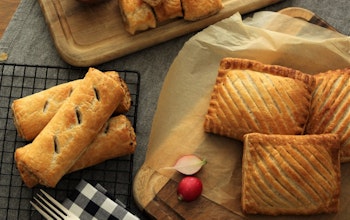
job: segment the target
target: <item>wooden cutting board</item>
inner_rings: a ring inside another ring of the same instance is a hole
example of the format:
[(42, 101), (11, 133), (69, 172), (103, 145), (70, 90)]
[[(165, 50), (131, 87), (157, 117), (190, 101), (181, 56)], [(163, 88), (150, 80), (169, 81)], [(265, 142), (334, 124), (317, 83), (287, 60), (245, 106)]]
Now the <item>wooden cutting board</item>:
[(189, 22), (182, 19), (177, 19), (169, 23), (133, 36), (127, 33), (124, 29), (117, 0), (108, 0), (102, 3), (95, 5), (88, 5), (80, 3), (75, 0), (38, 0), (47, 23), (55, 45), (60, 56), (68, 63), (74, 66), (91, 66), (103, 63), (140, 50), (206, 27), (218, 21), (228, 17), (237, 12), (244, 14), (272, 4), (282, 0), (222, 0), (224, 7), (218, 14), (202, 20), (194, 22)]
[[(190, 202), (185, 202), (177, 200), (177, 186), (180, 174), (176, 173), (171, 179), (165, 176), (150, 167), (146, 166), (148, 158), (146, 154), (146, 159), (145, 163), (138, 172), (134, 180), (133, 191), (134, 198), (140, 209), (155, 219), (247, 219), (240, 212), (234, 213), (223, 206), (201, 195), (197, 200)], [(287, 8), (280, 11), (280, 13), (305, 20), (309, 22), (335, 31), (335, 29), (312, 12), (301, 8)], [(156, 155), (158, 151), (152, 151), (153, 155), (150, 159), (154, 159), (164, 157), (164, 155)], [(180, 155), (173, 155), (174, 158), (178, 158)], [(298, 30), (294, 33), (297, 34)]]

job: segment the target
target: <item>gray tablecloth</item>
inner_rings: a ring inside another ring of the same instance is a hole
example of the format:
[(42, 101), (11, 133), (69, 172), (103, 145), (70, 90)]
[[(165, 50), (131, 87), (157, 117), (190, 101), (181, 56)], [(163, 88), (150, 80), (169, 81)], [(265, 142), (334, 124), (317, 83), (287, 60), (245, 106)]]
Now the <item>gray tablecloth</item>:
[[(153, 117), (157, 104), (158, 97), (161, 89), (163, 80), (173, 60), (186, 41), (196, 33), (192, 33), (158, 45), (106, 63), (96, 67), (103, 69), (130, 69), (139, 71), (141, 74), (140, 97), (137, 126), (137, 131), (138, 147), (134, 156), (134, 174), (139, 169), (144, 160)], [(59, 56), (54, 46), (39, 5), (36, 0), (26, 0), (21, 2), (3, 37), (0, 41), (0, 53), (4, 52), (8, 54), (8, 63), (35, 65), (69, 66)], [(287, 0), (263, 9), (264, 10), (277, 11), (286, 7), (303, 7), (312, 11), (324, 19), (342, 33), (346, 35), (350, 35), (350, 2), (347, 0), (310, 0), (306, 1), (302, 0)], [(141, 216), (142, 215), (133, 203), (131, 207), (133, 212)]]

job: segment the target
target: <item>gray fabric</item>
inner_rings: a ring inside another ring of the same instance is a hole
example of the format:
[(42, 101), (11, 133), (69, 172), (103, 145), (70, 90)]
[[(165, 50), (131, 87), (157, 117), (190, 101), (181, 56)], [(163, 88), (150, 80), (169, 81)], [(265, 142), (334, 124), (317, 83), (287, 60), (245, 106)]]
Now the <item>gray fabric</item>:
[[(140, 100), (139, 105), (137, 130), (138, 146), (135, 153), (134, 160), (134, 174), (138, 170), (143, 163), (154, 114), (163, 80), (173, 60), (186, 41), (196, 33), (192, 33), (135, 53), (109, 62), (98, 66), (98, 68), (105, 69), (126, 69), (139, 71), (141, 75)], [(59, 56), (54, 46), (37, 0), (26, 0), (21, 2), (3, 37), (0, 41), (0, 52), (6, 52), (9, 56), (6, 62), (20, 64), (48, 65), (59, 66), (69, 66)], [(286, 7), (303, 7), (312, 11), (324, 19), (342, 33), (346, 35), (350, 35), (350, 13), (349, 15), (350, 3), (348, 0), (325, 0), (321, 1), (317, 0), (287, 0), (264, 9), (265, 10), (277, 11)], [(133, 213), (143, 216), (134, 204), (132, 208)]]

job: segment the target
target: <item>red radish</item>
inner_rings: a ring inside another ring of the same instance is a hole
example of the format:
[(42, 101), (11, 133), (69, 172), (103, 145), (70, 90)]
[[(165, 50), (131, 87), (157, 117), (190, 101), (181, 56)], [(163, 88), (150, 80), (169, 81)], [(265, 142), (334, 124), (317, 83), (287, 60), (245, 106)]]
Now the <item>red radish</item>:
[(202, 167), (202, 166), (206, 164), (206, 160), (204, 159), (200, 159), (198, 156), (194, 155), (185, 155), (178, 159), (174, 166), (172, 167), (167, 167), (164, 169), (175, 169), (179, 172), (185, 175), (192, 175), (198, 172)]
[(199, 178), (192, 176), (186, 176), (179, 182), (177, 190), (178, 199), (180, 200), (189, 202), (194, 200), (198, 198), (201, 195), (203, 186), (201, 181)]

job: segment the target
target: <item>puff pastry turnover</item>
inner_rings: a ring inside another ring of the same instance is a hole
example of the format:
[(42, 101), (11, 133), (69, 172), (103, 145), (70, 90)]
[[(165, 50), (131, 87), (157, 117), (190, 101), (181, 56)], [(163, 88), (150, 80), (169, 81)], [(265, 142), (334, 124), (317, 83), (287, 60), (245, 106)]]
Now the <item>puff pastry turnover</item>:
[(41, 184), (50, 187), (54, 187), (64, 174), (66, 174), (76, 161), (86, 150), (88, 145), (90, 145), (99, 131), (110, 117), (122, 99), (123, 91), (120, 85), (118, 87), (118, 82), (94, 68), (90, 68), (83, 80), (72, 93), (69, 98), (59, 109), (50, 121), (34, 140), (31, 144), (24, 146), (25, 151), (16, 150), (15, 155), (16, 165), (22, 177), (29, 174)]
[(280, 66), (274, 65), (266, 65), (256, 61), (236, 58), (226, 58), (221, 61), (218, 76), (212, 93), (208, 111), (205, 117), (204, 127), (206, 132), (218, 134), (240, 140), (243, 140), (243, 135), (254, 132), (272, 134), (287, 134), (294, 135), (303, 134), (309, 115), (311, 95), (315, 82), (312, 76), (295, 70)]
[(282, 215), (286, 214), (293, 215), (303, 215), (323, 213), (333, 213), (338, 211), (339, 207), (340, 181), (340, 170), (339, 149), (340, 143), (337, 135), (333, 134), (311, 135), (269, 135), (254, 133), (244, 135), (244, 149), (242, 165), (243, 172), (242, 183), (242, 208), (244, 213), (251, 214)]
[(306, 133), (311, 134), (334, 133), (339, 134), (341, 141), (340, 157), (342, 162), (350, 162), (350, 129), (349, 125), (350, 117), (350, 70), (348, 67), (347, 69), (331, 70), (323, 73), (315, 74), (316, 83), (316, 87), (311, 101), (310, 118), (306, 129)]

